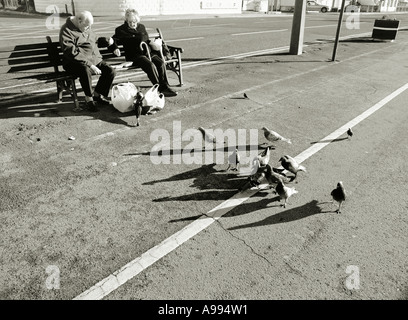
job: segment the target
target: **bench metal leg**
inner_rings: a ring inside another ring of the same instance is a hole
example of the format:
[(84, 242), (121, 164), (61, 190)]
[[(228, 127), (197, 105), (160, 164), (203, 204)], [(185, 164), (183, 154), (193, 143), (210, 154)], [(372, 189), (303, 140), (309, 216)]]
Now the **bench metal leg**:
[(180, 86), (183, 86), (184, 83), (183, 82), (182, 70), (181, 63), (181, 57), (180, 52), (177, 52), (178, 66), (178, 75)]
[(65, 88), (64, 83), (64, 81), (62, 80), (58, 80), (56, 81), (57, 87), (57, 95), (58, 99), (57, 102), (60, 103), (62, 102), (63, 92)]
[(76, 87), (75, 83), (75, 79), (71, 79), (67, 81), (71, 82), (70, 83), (71, 90), (72, 94), (73, 102), (74, 100), (74, 106), (75, 104), (73, 111), (77, 112), (78, 111), (82, 111), (82, 108), (80, 108), (78, 99)]

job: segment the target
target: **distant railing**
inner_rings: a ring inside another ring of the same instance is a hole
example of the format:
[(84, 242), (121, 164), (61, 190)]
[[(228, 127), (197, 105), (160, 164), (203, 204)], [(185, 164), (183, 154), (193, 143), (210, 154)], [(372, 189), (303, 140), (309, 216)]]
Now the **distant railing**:
[(19, 1), (17, 0), (6, 0), (2, 1), (4, 2), (4, 7), (10, 9), (15, 9), (19, 7)]
[(406, 12), (408, 11), (408, 7), (407, 3), (404, 3), (404, 5), (401, 5), (397, 6), (396, 11), (399, 12)]
[(360, 10), (360, 12), (379, 12), (380, 10), (379, 11), (379, 6), (375, 5), (361, 5)]

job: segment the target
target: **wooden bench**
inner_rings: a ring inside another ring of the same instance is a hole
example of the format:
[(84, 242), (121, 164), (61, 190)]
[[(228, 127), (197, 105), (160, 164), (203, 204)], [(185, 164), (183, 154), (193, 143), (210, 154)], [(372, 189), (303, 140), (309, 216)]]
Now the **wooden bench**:
[[(19, 45), (15, 46), (8, 59), (8, 64), (11, 66), (7, 73), (22, 73), (19, 79), (28, 78), (34, 78), (47, 83), (52, 82), (56, 83), (58, 97), (58, 101), (61, 102), (64, 92), (67, 91), (70, 93), (75, 105), (75, 111), (80, 110), (75, 81), (76, 77), (71, 75), (62, 69), (62, 50), (59, 42), (53, 42), (50, 36), (46, 36), (47, 43), (42, 43)], [(171, 58), (167, 59), (161, 51), (161, 55), (166, 64), (166, 69), (172, 71), (177, 75), (179, 82), (179, 86), (183, 85), (182, 63), (181, 58), (182, 48), (169, 45), (166, 46), (170, 49)], [(118, 57), (105, 48), (100, 48), (100, 51), (105, 61), (116, 68), (119, 72), (138, 68), (130, 65), (124, 61), (124, 53), (123, 46), (119, 46), (122, 55)], [(159, 38), (164, 41), (161, 31), (157, 27), (156, 32), (148, 33), (151, 40)], [(143, 42), (140, 46), (145, 50), (147, 50), (148, 45)]]

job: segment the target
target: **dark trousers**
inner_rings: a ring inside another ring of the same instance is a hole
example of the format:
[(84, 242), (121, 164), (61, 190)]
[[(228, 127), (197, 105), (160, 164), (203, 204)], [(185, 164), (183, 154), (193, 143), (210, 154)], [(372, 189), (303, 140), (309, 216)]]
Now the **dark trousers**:
[[(85, 63), (79, 62), (72, 62), (64, 66), (64, 69), (68, 72), (78, 77), (83, 90), (86, 96), (91, 97), (92, 95), (92, 77), (93, 73), (91, 68), (85, 65)], [(99, 77), (95, 90), (98, 93), (106, 97), (109, 95), (109, 92), (115, 76), (117, 72), (113, 68), (103, 61), (96, 65), (100, 69), (102, 73)]]
[(164, 87), (168, 87), (168, 82), (166, 73), (166, 69), (165, 62), (157, 55), (151, 54), (152, 61), (150, 61), (147, 56), (143, 55), (139, 55), (133, 58), (133, 65), (141, 68), (147, 75), (152, 84), (158, 84)]

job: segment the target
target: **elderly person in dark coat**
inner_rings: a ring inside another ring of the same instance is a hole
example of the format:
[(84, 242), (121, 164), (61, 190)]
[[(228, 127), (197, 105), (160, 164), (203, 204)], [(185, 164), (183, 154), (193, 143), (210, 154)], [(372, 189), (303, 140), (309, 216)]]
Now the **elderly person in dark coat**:
[[(134, 66), (140, 67), (147, 75), (153, 85), (159, 84), (159, 91), (167, 97), (176, 96), (177, 92), (173, 91), (169, 86), (166, 74), (166, 67), (165, 62), (161, 57), (160, 52), (161, 48), (157, 43), (150, 41), (149, 36), (144, 25), (140, 23), (140, 17), (138, 13), (135, 9), (127, 9), (125, 13), (125, 19), (124, 23), (115, 29), (115, 33), (112, 37), (115, 42), (113, 50), (114, 54), (120, 57), (120, 51), (115, 44), (122, 44), (124, 48), (126, 60), (128, 61), (132, 61)], [(150, 46), (151, 62), (147, 56), (147, 53), (143, 52), (140, 46), (142, 41), (147, 43)], [(162, 53), (166, 55), (167, 51)], [(167, 47), (163, 46), (163, 50)]]

